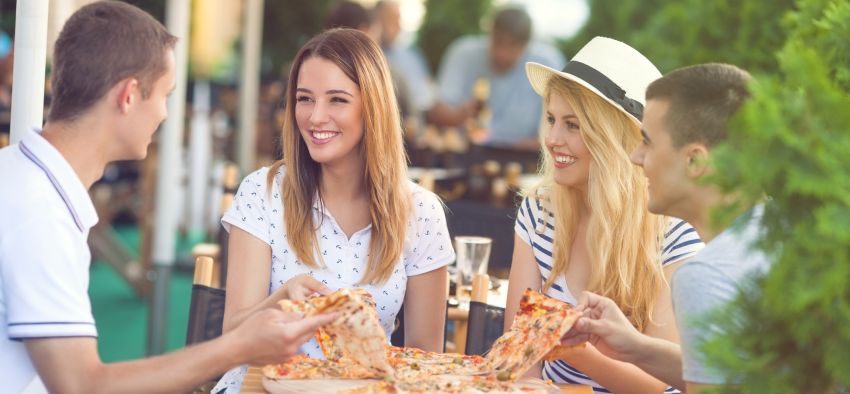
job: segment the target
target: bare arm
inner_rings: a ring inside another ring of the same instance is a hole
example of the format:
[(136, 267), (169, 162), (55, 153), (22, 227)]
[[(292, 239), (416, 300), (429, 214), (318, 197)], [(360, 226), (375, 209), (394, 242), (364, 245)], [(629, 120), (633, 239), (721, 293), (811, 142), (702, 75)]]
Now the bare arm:
[[(681, 387), (681, 356), (678, 344), (678, 334), (673, 314), (669, 286), (665, 284), (659, 294), (652, 312), (652, 321), (643, 334), (632, 329), (634, 335), (628, 335), (637, 353), (627, 356), (615, 351), (603, 341), (600, 348), (589, 346), (585, 349), (577, 350), (568, 357), (566, 361), (611, 391), (621, 393), (662, 392), (669, 384), (675, 387)], [(665, 266), (665, 276), (669, 277), (681, 262)], [(631, 328), (631, 324), (623, 317), (617, 321)], [(611, 301), (610, 309), (619, 309)], [(629, 332), (625, 326), (622, 332)]]
[(26, 348), (43, 382), (50, 392), (73, 393), (162, 393), (185, 392), (237, 365), (249, 362), (264, 364), (284, 361), (296, 352), (301, 344), (310, 339), (318, 326), (329, 323), (338, 316), (334, 314), (316, 316), (303, 319), (295, 315), (269, 309), (251, 316), (240, 326), (219, 338), (162, 356), (142, 360), (109, 364), (102, 363), (97, 352), (96, 338), (82, 337), (31, 339), (25, 340)]
[(405, 333), (405, 346), (419, 348), (427, 351), (442, 352), (443, 348), (446, 307), (447, 281), (447, 270), (445, 266), (423, 274), (408, 277), (404, 303)]
[(247, 232), (235, 226), (231, 226), (228, 242), (228, 268), (226, 286), (225, 310), (223, 321), (223, 332), (227, 332), (233, 329), (248, 316), (257, 311), (274, 306), (277, 301), (286, 297), (284, 286), (270, 296), (268, 292), (271, 272), (271, 247)]
[[(515, 235), (514, 240), (514, 248), (509, 279), (508, 293), (505, 314), (504, 330), (507, 331), (513, 323), (514, 317), (518, 310), (520, 300), (524, 291), (528, 288), (539, 291), (541, 287), (542, 278), (536, 263), (531, 246), (523, 241), (519, 236)], [(542, 368), (540, 363), (538, 363), (527, 371), (526, 376), (538, 378), (542, 377)]]
[(232, 329), (252, 314), (265, 308), (277, 308), (277, 302), (285, 298), (296, 300), (302, 300), (315, 293), (320, 294), (327, 294), (331, 292), (329, 288), (311, 276), (303, 274), (292, 277), (272, 294), (267, 294), (271, 272), (271, 247), (245, 231), (232, 226), (230, 231), (228, 259), (231, 263), (227, 275), (227, 296), (224, 301), (224, 321), (222, 331), (226, 332)]

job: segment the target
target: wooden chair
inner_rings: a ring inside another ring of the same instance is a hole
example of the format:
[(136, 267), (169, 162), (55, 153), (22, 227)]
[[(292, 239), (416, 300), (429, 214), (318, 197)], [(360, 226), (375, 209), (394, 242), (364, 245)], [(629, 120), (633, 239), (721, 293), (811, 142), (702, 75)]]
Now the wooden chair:
[(186, 340), (186, 345), (203, 342), (221, 336), (224, 310), (225, 293), (223, 289), (212, 286), (215, 279), (216, 263), (210, 256), (200, 256), (196, 258), (193, 284), (191, 298)]
[[(455, 325), (453, 339), (453, 350), (459, 353), (470, 354), (467, 349), (469, 350), (468, 339), (476, 342), (473, 346), (475, 348), (482, 346), (478, 342), (482, 339), (478, 333), (483, 332), (484, 327), (479, 324), (482, 320), (477, 317), (475, 322), (472, 322), (472, 310), (474, 305), (487, 305), (487, 299), (490, 280), (488, 274), (477, 274), (473, 276), (471, 293), (469, 294), (470, 308), (466, 310), (459, 308), (450, 308), (448, 312), (448, 319), (453, 320)], [(497, 325), (491, 324), (488, 326), (498, 327), (499, 333), (489, 341), (490, 345), (494, 339), (501, 335), (501, 322)], [(459, 297), (463, 297), (467, 296), (463, 292), (459, 290)], [(475, 337), (470, 339), (469, 333), (476, 333)], [(502, 309), (501, 308), (489, 306), (492, 308)], [(477, 311), (475, 316), (479, 316)], [(476, 306), (475, 309), (481, 309)]]
[(467, 321), (466, 320), (467, 337), (465, 342), (464, 353), (468, 355), (483, 355), (490, 349), (494, 341), (503, 334), (504, 319), (505, 309), (497, 306), (487, 304), (487, 296), (489, 289), (489, 277), (485, 274), (478, 274), (473, 279), (473, 286)]

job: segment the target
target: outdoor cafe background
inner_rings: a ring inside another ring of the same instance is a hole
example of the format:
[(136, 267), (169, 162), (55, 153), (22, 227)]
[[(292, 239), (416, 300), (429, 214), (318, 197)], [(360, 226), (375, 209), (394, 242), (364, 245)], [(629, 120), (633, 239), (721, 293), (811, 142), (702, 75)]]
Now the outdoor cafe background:
[[(764, 292), (765, 301), (747, 311), (771, 329), (754, 337), (741, 330), (733, 343), (744, 352), (767, 346), (772, 350), (755, 365), (737, 365), (755, 381), (775, 383), (820, 379), (847, 382), (850, 361), (829, 349), (850, 349), (850, 334), (834, 329), (834, 320), (846, 318), (850, 296), (847, 281), (850, 272), (848, 202), (848, 149), (850, 72), (850, 3), (846, 0), (713, 1), (689, 0), (530, 0), (522, 2), (534, 20), (536, 38), (554, 41), (567, 58), (592, 37), (600, 34), (625, 41), (652, 59), (664, 73), (678, 66), (711, 61), (729, 62), (747, 68), (764, 82), (753, 103), (771, 110), (755, 111), (739, 122), (745, 137), (764, 142), (762, 147), (737, 146), (739, 155), (770, 145), (774, 160), (725, 162), (727, 172), (768, 192), (785, 214), (768, 235), (786, 244), (775, 275), (766, 278), (764, 288), (782, 288), (781, 302), (772, 302), (776, 294)], [(320, 30), (333, 0), (260, 0), (142, 0), (131, 1), (164, 22), (182, 41), (189, 67), (169, 107), (170, 119), (163, 127), (147, 161), (114, 165), (92, 192), (100, 212), (102, 226), (93, 232), (90, 242), (95, 255), (90, 291), (100, 335), (100, 352), (106, 362), (143, 356), (146, 343), (160, 341), (165, 346), (148, 346), (148, 350), (174, 349), (184, 345), (190, 285), (190, 252), (197, 242), (215, 242), (225, 178), (236, 179), (274, 158), (280, 103), (287, 63), (301, 44)], [(454, 235), (485, 235), (494, 239), (489, 266), (491, 275), (504, 277), (510, 258), (514, 192), (535, 169), (536, 153), (477, 146), (459, 132), (431, 127), (414, 117), (404, 128), (415, 175), (445, 198)], [(401, 0), (403, 41), (420, 47), (433, 77), (446, 46), (458, 36), (482, 32), (493, 10), (510, 1), (470, 0)], [(24, 37), (43, 26), (47, 37), (54, 37), (64, 18), (86, 1), (64, 0), (0, 1), (0, 28), (11, 42), (25, 43)], [(16, 125), (9, 113), (12, 56), (0, 36), (0, 145), (7, 142)], [(15, 49), (15, 81), (40, 69), (25, 63), (38, 39)], [(148, 301), (156, 301), (154, 309), (169, 312), (149, 324)], [(790, 162), (806, 183), (787, 182)], [(817, 325), (799, 324), (812, 315), (819, 316)], [(42, 53), (48, 53), (49, 38), (40, 44)], [(47, 84), (43, 104), (49, 105), (50, 90)], [(805, 343), (807, 352), (794, 351), (798, 343)], [(805, 268), (784, 261), (807, 261)], [(226, 163), (235, 163), (236, 171), (225, 171)], [(728, 348), (721, 342), (717, 348), (720, 355)], [(788, 130), (786, 134), (763, 131)]]

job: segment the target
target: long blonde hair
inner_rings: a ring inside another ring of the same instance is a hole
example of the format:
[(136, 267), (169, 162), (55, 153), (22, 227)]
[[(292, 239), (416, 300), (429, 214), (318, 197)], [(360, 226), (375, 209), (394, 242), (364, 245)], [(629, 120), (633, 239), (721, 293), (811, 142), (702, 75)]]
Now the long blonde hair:
[(368, 267), (360, 281), (361, 285), (386, 283), (403, 251), (408, 219), (412, 204), (410, 191), (407, 185), (407, 160), (403, 145), (400, 116), (387, 63), (376, 43), (363, 33), (352, 29), (332, 29), (315, 36), (304, 45), (295, 57), (288, 81), (284, 123), (282, 133), (284, 158), (272, 165), (268, 174), (269, 186), (278, 169), (285, 166), (286, 172), (282, 182), (285, 227), (288, 241), (299, 260), (313, 268), (324, 267), (315, 232), (319, 225), (313, 221), (312, 207), (315, 198), (320, 198), (321, 165), (312, 159), (295, 120), (295, 96), (300, 68), (308, 58), (320, 57), (336, 64), (359, 88), (363, 105), (364, 134), (359, 150), (366, 163), (363, 177), (370, 199), (371, 238), (369, 248)]
[[(629, 154), (641, 141), (639, 127), (635, 122), (602, 98), (577, 84), (563, 78), (554, 77), (548, 82), (546, 98), (547, 105), (551, 95), (556, 94), (564, 98), (574, 110), (580, 124), (581, 136), (592, 158), (590, 163), (586, 197), (574, 188), (558, 185), (554, 179), (554, 159), (547, 149), (542, 149), (542, 183), (527, 193), (544, 201), (544, 205), (554, 213), (553, 268), (544, 285), (547, 290), (566, 270), (569, 265), (570, 250), (578, 223), (577, 211), (584, 198), (590, 213), (586, 239), (591, 268), (588, 290), (613, 299), (635, 326), (642, 331), (651, 320), (651, 312), (661, 288), (666, 285), (660, 260), (660, 247), (665, 229), (666, 218), (647, 212), (647, 180), (638, 167), (630, 163)], [(545, 133), (541, 133), (541, 145), (545, 146)], [(546, 226), (536, 225), (535, 230), (541, 232)]]

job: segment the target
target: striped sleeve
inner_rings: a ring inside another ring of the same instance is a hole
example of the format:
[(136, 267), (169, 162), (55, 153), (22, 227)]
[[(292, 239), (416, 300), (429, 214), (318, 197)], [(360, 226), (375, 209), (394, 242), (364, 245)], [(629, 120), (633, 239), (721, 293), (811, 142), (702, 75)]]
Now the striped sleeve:
[(694, 228), (688, 223), (680, 219), (672, 218), (665, 234), (661, 256), (662, 265), (668, 265), (691, 257), (705, 246)]
[(528, 245), (532, 245), (532, 234), (534, 230), (534, 223), (532, 207), (534, 205), (529, 197), (525, 197), (521, 203), (518, 210), (514, 228), (516, 235)]

